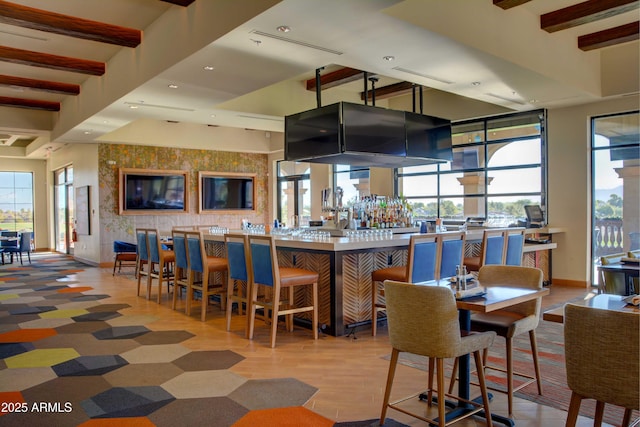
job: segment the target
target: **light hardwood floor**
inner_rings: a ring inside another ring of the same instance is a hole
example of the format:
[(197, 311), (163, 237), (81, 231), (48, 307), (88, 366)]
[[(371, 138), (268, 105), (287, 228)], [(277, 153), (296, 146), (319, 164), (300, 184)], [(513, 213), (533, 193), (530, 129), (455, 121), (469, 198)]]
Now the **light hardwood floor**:
[[(151, 300), (136, 296), (136, 283), (124, 274), (111, 275), (111, 269), (89, 268), (76, 276), (82, 285), (91, 285), (100, 293), (111, 294), (111, 299), (102, 300), (103, 303), (127, 303), (132, 307), (121, 311), (128, 316), (135, 316), (136, 320), (153, 330), (187, 330), (196, 336), (184, 342), (184, 346), (194, 350), (230, 349), (246, 358), (231, 370), (249, 378), (271, 378), (294, 377), (317, 388), (317, 393), (307, 402), (306, 407), (332, 420), (345, 421), (379, 418), (389, 361), (383, 358), (391, 352), (385, 327), (381, 327), (377, 336), (372, 338), (369, 327), (357, 330), (356, 338), (323, 336), (314, 342), (310, 331), (297, 327), (293, 333), (286, 332), (283, 327), (279, 330), (276, 348), (269, 348), (268, 328), (258, 322), (254, 339), (250, 341), (244, 338), (244, 316), (239, 316), (234, 312), (231, 332), (226, 332), (224, 313), (217, 305), (210, 305), (206, 323), (200, 321), (199, 311), (194, 309), (190, 318), (180, 310), (172, 311), (165, 288), (162, 305), (156, 304), (155, 297), (157, 289), (153, 289)], [(541, 426), (548, 427), (565, 426), (566, 412), (516, 398), (514, 416), (518, 427)], [(409, 367), (399, 365), (392, 395), (400, 397), (414, 392), (426, 384), (426, 373)], [(550, 295), (544, 298), (544, 307), (582, 295), (584, 289), (552, 287)], [(427, 424), (390, 409), (388, 416), (412, 426), (423, 426)], [(498, 392), (491, 404), (493, 412), (506, 415), (506, 396)], [(456, 424), (462, 426), (486, 425), (483, 419), (469, 419)], [(591, 426), (594, 420), (580, 417), (578, 426)], [(184, 301), (180, 301), (178, 308), (184, 308)], [(410, 405), (425, 405), (416, 401)]]

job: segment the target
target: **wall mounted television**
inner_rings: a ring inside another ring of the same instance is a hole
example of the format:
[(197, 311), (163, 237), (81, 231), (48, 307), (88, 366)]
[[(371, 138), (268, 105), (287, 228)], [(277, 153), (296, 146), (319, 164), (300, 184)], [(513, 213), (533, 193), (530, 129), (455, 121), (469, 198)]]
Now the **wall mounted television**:
[(255, 182), (256, 174), (236, 173), (204, 172), (202, 170), (199, 174), (199, 212), (243, 211), (244, 212), (250, 212), (255, 211), (256, 201), (256, 187)]
[(188, 190), (189, 186), (188, 171), (174, 170), (160, 170), (121, 168), (119, 172), (119, 187), (120, 191), (119, 204), (119, 214), (124, 215), (146, 215), (165, 214), (188, 213)]

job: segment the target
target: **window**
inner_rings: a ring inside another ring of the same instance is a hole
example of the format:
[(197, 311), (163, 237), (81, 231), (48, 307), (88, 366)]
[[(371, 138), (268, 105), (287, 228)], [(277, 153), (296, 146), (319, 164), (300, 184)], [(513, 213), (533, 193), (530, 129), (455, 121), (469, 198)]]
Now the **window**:
[[(333, 169), (334, 179), (334, 195), (336, 188), (341, 187), (343, 192), (342, 200), (344, 208), (352, 206), (364, 196), (370, 195), (369, 174), (369, 168), (346, 165), (334, 165)], [(335, 198), (331, 198), (330, 205), (334, 205)]]
[(469, 217), (485, 217), (489, 226), (507, 226), (525, 218), (524, 206), (534, 204), (546, 207), (546, 153), (544, 123), (546, 114), (544, 110), (532, 111), (454, 123), (452, 127), (453, 161), (439, 164), (410, 167), (398, 169), (396, 186), (398, 193), (414, 205), (414, 219), (425, 219), (438, 217), (449, 220), (463, 221)]
[(624, 253), (630, 250), (640, 249), (640, 192), (640, 143), (638, 137), (640, 133), (640, 112), (636, 112), (596, 117), (592, 118), (591, 126), (592, 132), (591, 144), (592, 166), (592, 202), (591, 213), (593, 229), (592, 248), (592, 283), (596, 284), (599, 278), (595, 271), (596, 265), (602, 256)]
[(30, 172), (6, 172), (0, 172), (0, 229), (14, 231), (34, 231), (33, 219), (33, 174)]

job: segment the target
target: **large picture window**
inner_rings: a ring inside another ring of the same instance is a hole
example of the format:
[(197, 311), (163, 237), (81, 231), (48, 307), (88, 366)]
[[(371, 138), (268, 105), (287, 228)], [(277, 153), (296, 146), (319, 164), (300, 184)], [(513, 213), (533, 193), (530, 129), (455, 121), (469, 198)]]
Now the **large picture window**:
[(439, 217), (447, 220), (462, 221), (470, 217), (485, 218), (488, 226), (506, 226), (526, 217), (524, 205), (541, 205), (546, 211), (546, 157), (545, 134), (545, 110), (505, 115), (452, 123), (453, 161), (439, 164), (410, 167), (398, 169), (396, 187), (398, 194), (413, 203), (414, 209), (414, 218), (419, 220)]
[(0, 173), (0, 229), (14, 231), (29, 231), (33, 232), (33, 214), (34, 210), (33, 201), (33, 174), (30, 172), (9, 172), (5, 171)]

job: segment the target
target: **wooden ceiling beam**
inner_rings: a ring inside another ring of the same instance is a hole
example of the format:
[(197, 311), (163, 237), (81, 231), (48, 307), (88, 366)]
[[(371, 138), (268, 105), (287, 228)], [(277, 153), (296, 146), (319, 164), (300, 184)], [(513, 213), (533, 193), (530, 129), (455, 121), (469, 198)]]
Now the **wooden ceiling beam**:
[(104, 75), (106, 67), (104, 63), (100, 62), (61, 56), (13, 48), (5, 46), (0, 46), (0, 61), (39, 67), (80, 73), (98, 76)]
[[(376, 100), (389, 98), (404, 95), (412, 92), (414, 84), (410, 82), (400, 82), (393, 84), (389, 85), (375, 88), (375, 96)], [(373, 97), (373, 90), (367, 91), (367, 97), (370, 101)], [(363, 101), (365, 96), (363, 91), (360, 96)]]
[(586, 51), (597, 49), (640, 39), (640, 21), (636, 21), (628, 24), (593, 33), (588, 34), (578, 37), (578, 46), (581, 50)]
[(519, 6), (530, 1), (531, 0), (493, 0), (493, 4), (505, 10), (518, 6)]
[(162, 1), (180, 6), (184, 6), (184, 7), (188, 6), (194, 2), (196, 0), (160, 0)]
[[(322, 90), (327, 89), (362, 79), (364, 75), (363, 71), (345, 67), (332, 72), (330, 72), (320, 76), (320, 84)], [(310, 91), (315, 91), (316, 87), (316, 79), (313, 78), (306, 81), (306, 89)]]
[(72, 37), (129, 47), (137, 47), (141, 42), (142, 34), (140, 30), (123, 27), (61, 14), (24, 6), (0, 0), (0, 23), (48, 32)]
[(60, 111), (60, 103), (56, 102), (37, 100), (25, 99), (21, 98), (3, 97), (0, 96), (0, 106), (16, 107), (21, 108), (33, 109), (51, 111)]
[(31, 79), (5, 75), (0, 75), (0, 86), (5, 86), (16, 87), (40, 91), (66, 95), (78, 95), (80, 92), (80, 86), (75, 84), (69, 84), (65, 83), (41, 80)]
[(578, 26), (638, 9), (640, 6), (640, 0), (589, 0), (584, 2), (570, 6), (541, 15), (540, 20), (540, 25), (542, 29), (550, 33)]

